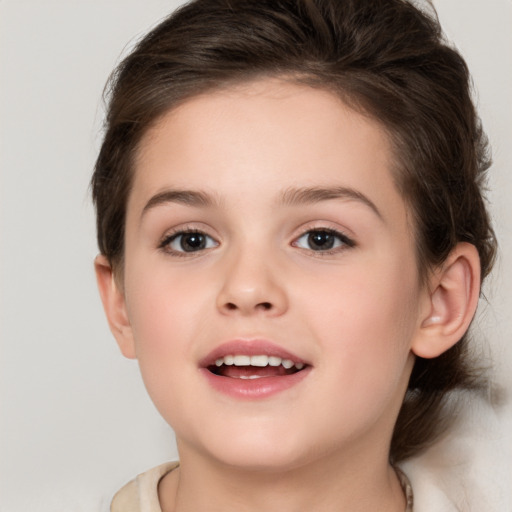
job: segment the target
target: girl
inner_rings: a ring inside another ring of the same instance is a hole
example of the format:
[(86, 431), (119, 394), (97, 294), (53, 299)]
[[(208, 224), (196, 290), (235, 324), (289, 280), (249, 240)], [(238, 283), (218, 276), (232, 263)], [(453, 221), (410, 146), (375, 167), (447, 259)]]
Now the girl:
[[(415, 485), (397, 465), (431, 445), (446, 425), (449, 391), (482, 389), (486, 382), (469, 356), (467, 332), (477, 306), (481, 283), (492, 267), (496, 245), (482, 193), (488, 161), (486, 143), (471, 99), (468, 70), (460, 55), (445, 43), (435, 17), (402, 0), (196, 0), (178, 10), (146, 36), (120, 65), (111, 79), (106, 131), (93, 178), (100, 256), (95, 260), (98, 284), (110, 327), (125, 357), (137, 358), (150, 398), (175, 432), (181, 462), (163, 465), (138, 477), (119, 492), (112, 503), (112, 511), (368, 511), (411, 511)], [(414, 510), (457, 510), (446, 502), (429, 501), (417, 494)]]

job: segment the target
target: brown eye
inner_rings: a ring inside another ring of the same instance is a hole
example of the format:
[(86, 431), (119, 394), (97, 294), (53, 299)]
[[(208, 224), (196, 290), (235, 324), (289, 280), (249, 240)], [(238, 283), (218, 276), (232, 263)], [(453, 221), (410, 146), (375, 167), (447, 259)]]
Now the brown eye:
[(343, 246), (352, 247), (354, 246), (354, 242), (341, 233), (332, 230), (322, 229), (317, 230), (311, 230), (305, 233), (295, 241), (293, 245), (300, 248), (311, 250), (317, 252), (327, 251), (345, 247)]
[(206, 236), (202, 234), (198, 233), (191, 233), (189, 234), (180, 235), (179, 240), (179, 244), (181, 249), (186, 252), (191, 252), (199, 250), (206, 248), (207, 242)]
[(201, 232), (182, 232), (174, 234), (161, 245), (171, 252), (189, 253), (196, 252), (218, 246), (218, 243), (213, 238)]
[(312, 232), (307, 235), (307, 240), (309, 247), (313, 250), (326, 250), (331, 249), (335, 246), (336, 239), (334, 235), (328, 232), (322, 231), (315, 231), (317, 232)]

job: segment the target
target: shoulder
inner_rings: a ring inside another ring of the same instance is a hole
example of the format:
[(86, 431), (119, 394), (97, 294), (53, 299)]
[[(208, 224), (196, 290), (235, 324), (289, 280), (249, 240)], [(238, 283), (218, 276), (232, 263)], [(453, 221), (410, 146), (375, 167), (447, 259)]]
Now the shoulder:
[(468, 512), (501, 512), (511, 509), (512, 499), (510, 495), (510, 476), (512, 472), (512, 450), (509, 428), (510, 420), (503, 409), (475, 397), (459, 412), (459, 419), (448, 434), (425, 452), (401, 465), (411, 482), (414, 495), (414, 512), (457, 512), (461, 511)]
[(111, 503), (110, 512), (161, 512), (158, 496), (158, 484), (162, 477), (177, 467), (179, 463), (175, 462), (171, 462), (158, 466), (138, 475), (135, 479), (129, 482), (116, 493)]

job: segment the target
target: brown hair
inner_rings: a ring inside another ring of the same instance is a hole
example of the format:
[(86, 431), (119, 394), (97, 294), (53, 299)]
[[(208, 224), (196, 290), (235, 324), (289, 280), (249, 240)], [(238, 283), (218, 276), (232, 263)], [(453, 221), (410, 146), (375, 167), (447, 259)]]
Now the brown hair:
[[(375, 119), (384, 126), (394, 147), (397, 186), (410, 206), (414, 220), (419, 267), (424, 277), (428, 270), (442, 263), (458, 242), (465, 241), (475, 245), (479, 253), (483, 278), (489, 273), (494, 259), (496, 244), (482, 192), (489, 161), (486, 141), (471, 98), (470, 77), (464, 60), (444, 39), (435, 15), (425, 13), (404, 0), (195, 0), (179, 9), (150, 32), (121, 63), (110, 78), (105, 136), (96, 164), (91, 186), (97, 213), (98, 246), (115, 269), (122, 271), (126, 205), (132, 181), (134, 163), (140, 141), (149, 128), (164, 114), (190, 97), (219, 88), (265, 76), (276, 76), (332, 91), (357, 110)], [(409, 457), (428, 445), (439, 431), (448, 392), (455, 389), (472, 389), (482, 383), (469, 358), (467, 334), (459, 343), (439, 357), (431, 360), (417, 358), (392, 439), (390, 456), (393, 463)]]

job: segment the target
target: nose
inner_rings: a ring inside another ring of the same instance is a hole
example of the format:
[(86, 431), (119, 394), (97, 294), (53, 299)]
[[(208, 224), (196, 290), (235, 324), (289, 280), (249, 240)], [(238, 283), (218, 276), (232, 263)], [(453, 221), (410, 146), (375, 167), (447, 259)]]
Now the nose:
[(280, 316), (288, 309), (288, 298), (282, 280), (284, 275), (279, 270), (276, 263), (258, 253), (246, 251), (235, 254), (225, 266), (222, 285), (217, 298), (217, 308), (223, 314), (248, 316), (258, 314), (264, 314), (270, 316)]

